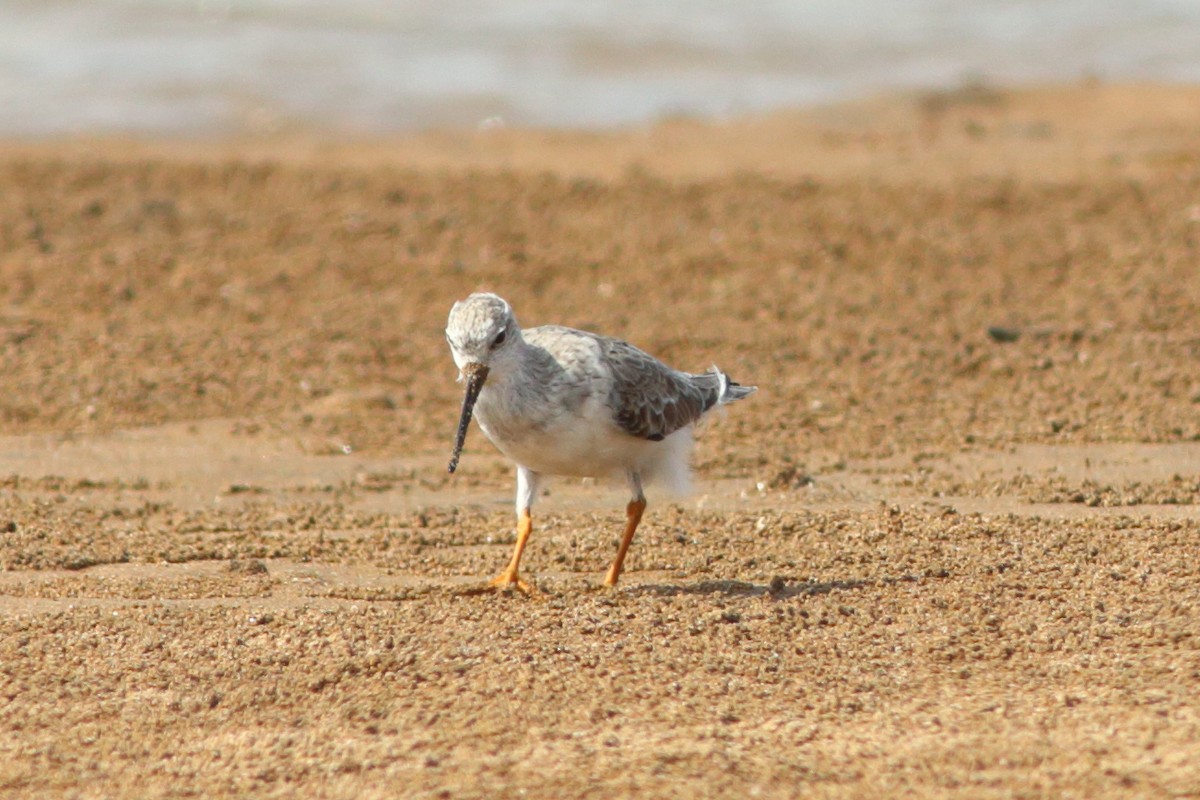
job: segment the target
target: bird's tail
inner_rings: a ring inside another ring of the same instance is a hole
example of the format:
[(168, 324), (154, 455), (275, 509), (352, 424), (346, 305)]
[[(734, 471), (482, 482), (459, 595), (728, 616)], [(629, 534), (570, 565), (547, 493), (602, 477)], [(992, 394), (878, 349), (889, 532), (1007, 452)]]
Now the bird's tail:
[(757, 386), (743, 386), (730, 380), (727, 375), (714, 365), (705, 374), (692, 376), (693, 381), (700, 385), (706, 385), (712, 392), (706, 405), (706, 410), (715, 406), (719, 406), (745, 398), (757, 391)]

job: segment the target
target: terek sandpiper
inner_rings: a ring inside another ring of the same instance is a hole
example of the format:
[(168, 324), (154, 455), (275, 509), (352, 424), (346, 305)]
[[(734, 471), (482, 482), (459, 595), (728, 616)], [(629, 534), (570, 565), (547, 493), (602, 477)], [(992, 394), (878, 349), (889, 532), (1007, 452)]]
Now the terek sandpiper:
[(532, 529), (531, 509), (543, 475), (626, 478), (631, 494), (623, 538), (604, 582), (608, 587), (617, 583), (630, 544), (646, 506), (642, 482), (660, 481), (681, 493), (687, 489), (693, 425), (712, 408), (752, 395), (757, 387), (737, 385), (715, 367), (700, 375), (677, 371), (624, 341), (552, 324), (522, 331), (508, 302), (492, 293), (476, 293), (452, 306), (445, 334), (466, 389), (449, 472), (455, 472), (473, 411), (483, 432), (517, 467), (516, 511), (518, 520), (516, 545), (509, 564), (490, 584), (502, 588), (514, 586), (527, 593), (534, 589), (519, 576), (519, 563)]

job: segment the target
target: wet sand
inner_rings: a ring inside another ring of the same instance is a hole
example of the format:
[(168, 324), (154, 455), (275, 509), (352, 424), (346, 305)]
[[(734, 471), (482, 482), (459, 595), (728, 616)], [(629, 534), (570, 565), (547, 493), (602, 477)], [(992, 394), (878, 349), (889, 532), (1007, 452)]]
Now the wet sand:
[[(215, 142), (64, 141), (0, 145), (0, 737), (0, 792), (10, 796), (622, 797), (685, 796), (1159, 797), (1200, 795), (1200, 321), (1200, 92), (1191, 88), (1086, 86), (1039, 90), (968, 90), (711, 124), (687, 120), (612, 134), (501, 130), (334, 144), (313, 137)], [(483, 590), (512, 546), (512, 470), (474, 429), (457, 475), (444, 474), (460, 396), (441, 331), (451, 302), (481, 287), (505, 294), (526, 326), (553, 321), (622, 336), (681, 368), (700, 371), (713, 362), (761, 391), (705, 426), (698, 439), (694, 497), (654, 495), (616, 591), (598, 588), (622, 523), (622, 488), (558, 480), (539, 501), (525, 566), (541, 600)]]

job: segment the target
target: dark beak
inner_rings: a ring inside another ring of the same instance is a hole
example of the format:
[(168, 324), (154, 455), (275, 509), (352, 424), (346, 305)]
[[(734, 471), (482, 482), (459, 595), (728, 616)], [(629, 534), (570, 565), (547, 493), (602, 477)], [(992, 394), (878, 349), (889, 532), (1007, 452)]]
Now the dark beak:
[(448, 466), (448, 472), (453, 474), (456, 470), (476, 401), (487, 377), (489, 371), (488, 367), (481, 364), (469, 364), (462, 369), (467, 382), (452, 457)]

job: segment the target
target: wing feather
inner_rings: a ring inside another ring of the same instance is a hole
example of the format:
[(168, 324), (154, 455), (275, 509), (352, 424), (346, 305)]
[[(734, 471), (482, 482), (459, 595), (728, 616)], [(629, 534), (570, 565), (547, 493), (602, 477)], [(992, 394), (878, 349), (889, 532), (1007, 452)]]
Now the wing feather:
[(618, 425), (632, 436), (657, 441), (696, 421), (719, 400), (720, 382), (716, 374), (694, 376), (674, 370), (643, 351), (623, 341), (597, 337), (606, 363), (612, 374), (613, 384), (608, 401)]

